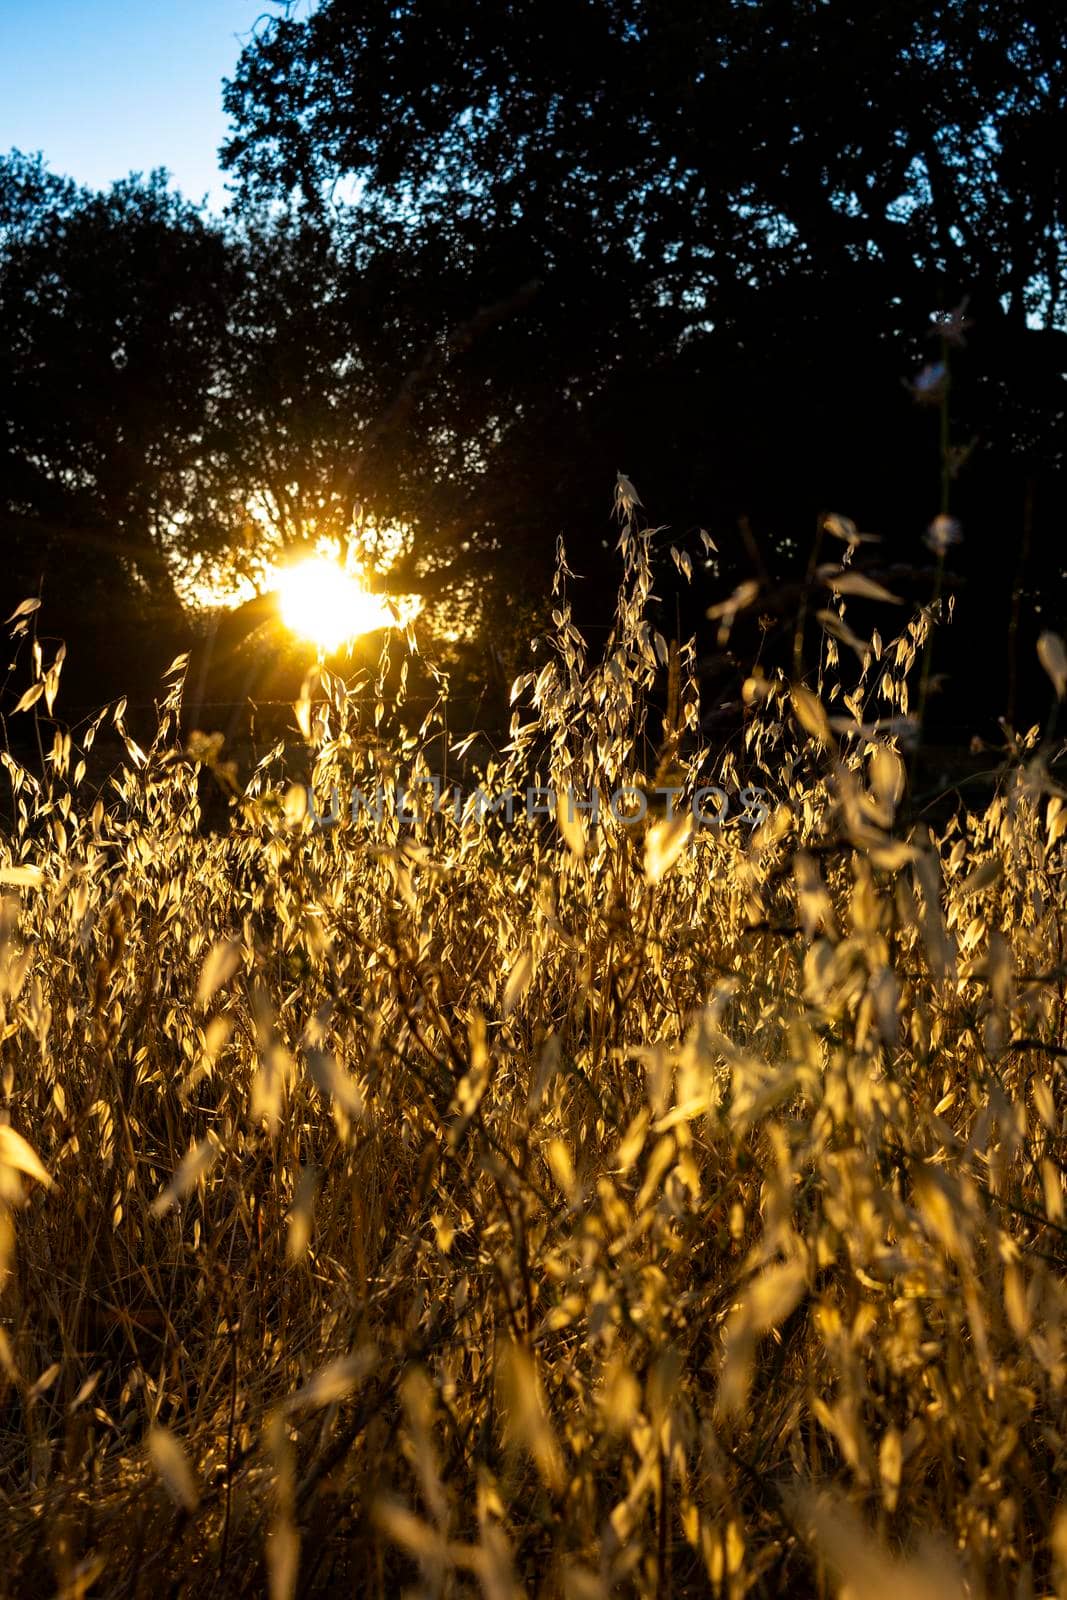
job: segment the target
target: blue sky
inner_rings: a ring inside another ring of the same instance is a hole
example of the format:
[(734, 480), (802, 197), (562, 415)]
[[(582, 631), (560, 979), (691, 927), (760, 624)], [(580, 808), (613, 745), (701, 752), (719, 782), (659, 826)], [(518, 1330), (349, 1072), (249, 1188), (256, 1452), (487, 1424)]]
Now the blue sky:
[(99, 189), (130, 173), (165, 165), (173, 174), (174, 183), (192, 200), (206, 196), (215, 210), (227, 201), (216, 153), (228, 130), (221, 106), (221, 80), (233, 72), (242, 44), (257, 18), (276, 9), (267, 0), (27, 0), (0, 0), (0, 154), (16, 147), (29, 154), (40, 150), (52, 170)]

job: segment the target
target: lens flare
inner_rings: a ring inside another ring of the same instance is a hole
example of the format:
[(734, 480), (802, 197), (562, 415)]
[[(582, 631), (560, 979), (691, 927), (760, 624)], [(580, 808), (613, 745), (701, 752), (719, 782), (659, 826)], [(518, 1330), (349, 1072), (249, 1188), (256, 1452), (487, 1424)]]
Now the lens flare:
[(368, 592), (349, 573), (327, 557), (312, 557), (295, 565), (279, 569), (276, 575), (276, 588), (282, 620), (291, 631), (329, 653), (358, 636), (402, 624), (404, 619), (400, 608), (392, 605), (386, 597)]

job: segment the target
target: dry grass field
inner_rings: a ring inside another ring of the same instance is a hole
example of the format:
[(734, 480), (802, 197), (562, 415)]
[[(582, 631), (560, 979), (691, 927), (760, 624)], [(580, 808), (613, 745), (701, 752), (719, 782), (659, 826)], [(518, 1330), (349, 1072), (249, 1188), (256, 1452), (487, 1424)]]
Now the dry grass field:
[[(855, 1600), (1067, 1595), (1067, 1299), (1064, 807), (1031, 733), (983, 814), (959, 814), (939, 838), (907, 811), (905, 734), (930, 617), (866, 646), (835, 621), (808, 687), (754, 675), (745, 745), (721, 759), (702, 745), (691, 649), (664, 644), (644, 618), (651, 582), (646, 535), (626, 524), (616, 630), (593, 662), (569, 619), (563, 573), (541, 672), (517, 683), (511, 745), (479, 780), (487, 793), (637, 788), (763, 785), (773, 804), (758, 826), (735, 805), (720, 828), (649, 813), (644, 821), (450, 812), (398, 818), (392, 784), (417, 774), (438, 719), (407, 727), (398, 639), (378, 679), (354, 686), (323, 670), (298, 706), (316, 798), (385, 786), (384, 814), (317, 828), (279, 758), (263, 762), (218, 832), (199, 827), (198, 765), (177, 736), (181, 668), (164, 683), (156, 741), (130, 754), (105, 794), (86, 794), (80, 744), (48, 729), (44, 778), (3, 755), (16, 820), (0, 846), (0, 1592), (21, 1596), (398, 1596), (850, 1596)], [(669, 705), (650, 756), (644, 722), (651, 694)], [(39, 660), (36, 716), (57, 688)]]

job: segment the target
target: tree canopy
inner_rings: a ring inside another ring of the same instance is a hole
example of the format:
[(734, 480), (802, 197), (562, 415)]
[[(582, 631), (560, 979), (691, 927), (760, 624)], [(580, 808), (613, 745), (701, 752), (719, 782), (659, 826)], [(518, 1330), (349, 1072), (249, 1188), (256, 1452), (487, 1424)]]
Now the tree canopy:
[(15, 156), (0, 166), (0, 508), (9, 572), (33, 592), (44, 577), (50, 626), (93, 652), (103, 636), (174, 624), (179, 613), (173, 578), (174, 556), (212, 543), (217, 530), (204, 489), (204, 461), (211, 451), (210, 402), (223, 362), (233, 268), (222, 232), (166, 188), (164, 175), (119, 183), (107, 194), (95, 194), (49, 176), (39, 163)]
[[(882, 535), (888, 565), (923, 564), (927, 524), (949, 506), (963, 520), (967, 544), (951, 556), (961, 601), (956, 661), (980, 658), (992, 684), (1014, 681), (1019, 617), (1062, 610), (1063, 419), (1067, 404), (1067, 184), (1067, 15), (1054, 3), (893, 0), (859, 9), (836, 0), (713, 0), (685, 5), (593, 0), (568, 8), (566, 31), (539, 9), (474, 1), (434, 8), (330, 1), (268, 21), (245, 51), (225, 99), (237, 129), (225, 152), (247, 207), (269, 200), (338, 219), (354, 268), (388, 261), (402, 302), (441, 330), (400, 453), (375, 486), (442, 537), (452, 510), (462, 550), (499, 582), (547, 560), (559, 530), (594, 571), (607, 529), (601, 486), (620, 465), (639, 480), (653, 513), (679, 536), (708, 525), (721, 548), (716, 576), (795, 577), (807, 560), (817, 513), (839, 507)], [(955, 325), (950, 372), (940, 378), (943, 331)], [(951, 380), (946, 428), (933, 401)], [(410, 450), (434, 467), (412, 480)], [(482, 316), (477, 339), (448, 338)]]
[[(743, 510), (773, 522), (845, 495), (887, 521), (909, 514), (918, 535), (924, 512), (900, 498), (901, 456), (930, 499), (901, 379), (935, 352), (922, 342), (932, 314), (968, 299), (981, 365), (957, 403), (999, 472), (1009, 456), (1040, 472), (1060, 468), (1067, 196), (1060, 151), (1067, 147), (1067, 19), (1059, 5), (891, 0), (859, 9), (835, 0), (704, 0), (684, 5), (631, 0), (587, 0), (568, 8), (566, 30), (544, 9), (476, 0), (436, 7), (326, 0), (306, 13), (290, 10), (262, 25), (225, 93), (237, 129), (225, 152), (246, 206), (269, 200), (340, 216), (354, 270), (388, 259), (399, 299), (438, 326), (438, 366), (413, 426), (464, 519), (492, 549), (524, 524), (588, 526), (607, 471), (620, 463), (653, 485), (656, 508), (673, 519), (733, 523)], [(492, 306), (510, 308), (457, 351), (447, 334)]]

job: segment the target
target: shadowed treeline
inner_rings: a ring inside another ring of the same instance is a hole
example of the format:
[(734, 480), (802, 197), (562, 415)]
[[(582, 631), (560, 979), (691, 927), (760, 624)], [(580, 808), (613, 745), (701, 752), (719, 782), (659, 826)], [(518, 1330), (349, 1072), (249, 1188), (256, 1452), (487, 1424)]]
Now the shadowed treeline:
[[(1065, 189), (1047, 155), (1064, 144), (1067, 23), (1057, 5), (919, 0), (865, 7), (719, 0), (665, 7), (600, 0), (576, 10), (564, 47), (538, 12), (487, 0), (439, 12), (327, 1), (263, 20), (226, 88), (235, 201), (224, 221), (190, 208), (155, 175), (91, 195), (16, 152), (0, 165), (0, 524), (10, 601), (42, 592), (42, 625), (68, 639), (80, 700), (131, 688), (130, 637), (162, 658), (191, 643), (196, 597), (307, 539), (328, 535), (366, 561), (379, 583), (437, 598), (461, 616), (471, 683), (507, 684), (532, 626), (526, 600), (545, 591), (560, 534), (585, 584), (576, 603), (594, 638), (610, 610), (611, 483), (620, 467), (637, 484), (649, 515), (696, 564), (696, 588), (672, 589), (669, 563), (656, 584), (668, 633), (698, 630), (708, 684), (734, 699), (740, 683), (704, 614), (742, 583), (759, 583), (749, 619), (776, 660), (793, 658), (792, 620), (826, 512), (882, 539), (864, 554), (907, 599), (930, 600), (938, 577), (923, 538), (938, 513), (962, 526), (942, 580), (958, 598), (954, 626), (939, 639), (928, 713), (943, 731), (1035, 716), (1034, 638), (1063, 612)], [(242, 700), (246, 673), (240, 664), (215, 698)]]

